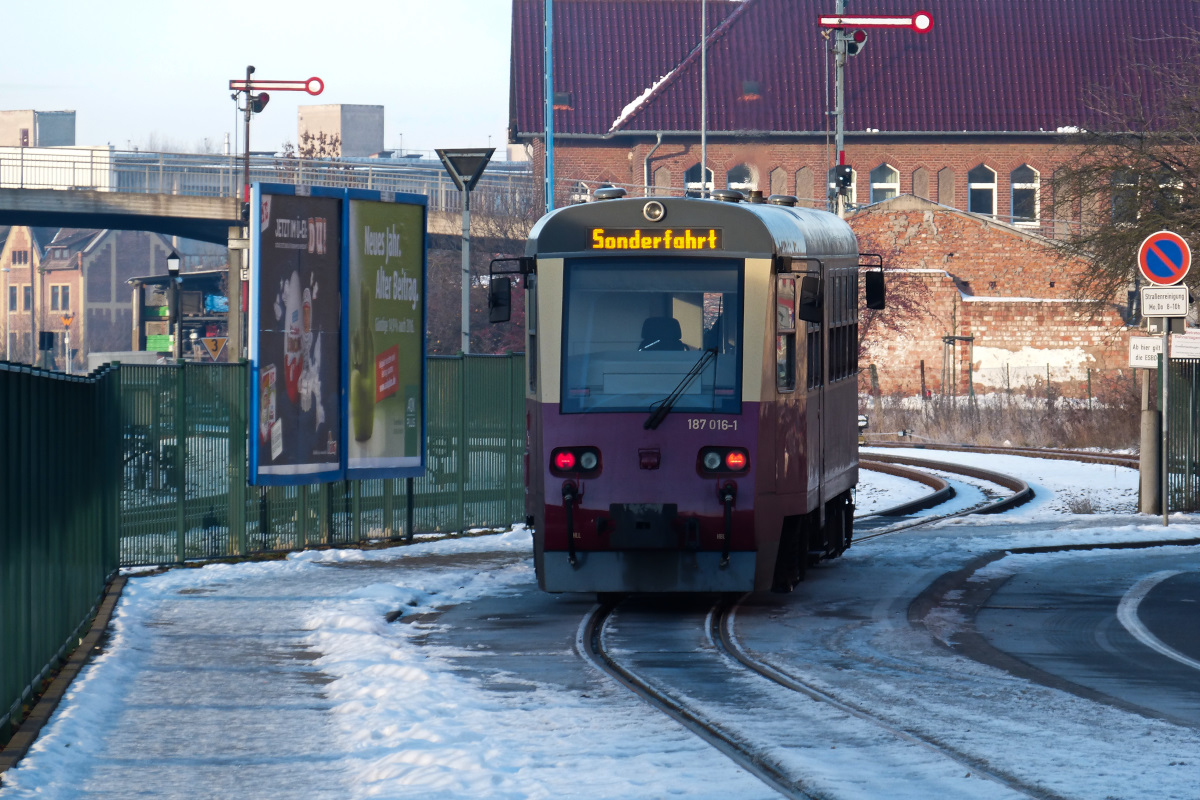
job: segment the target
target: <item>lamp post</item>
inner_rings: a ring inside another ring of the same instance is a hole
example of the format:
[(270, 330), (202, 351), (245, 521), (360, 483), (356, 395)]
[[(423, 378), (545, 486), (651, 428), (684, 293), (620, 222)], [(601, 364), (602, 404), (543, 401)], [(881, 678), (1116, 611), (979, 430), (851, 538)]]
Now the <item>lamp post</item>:
[(180, 357), (181, 314), (179, 306), (180, 256), (173, 250), (166, 258), (170, 282), (169, 309), (169, 328), (172, 335), (172, 354), (177, 361)]
[(5, 323), (4, 327), (5, 345), (5, 361), (11, 361), (11, 336), (9, 328), (10, 320), (10, 314), (9, 309), (10, 301), (8, 295), (10, 294), (9, 281), (10, 268), (7, 266), (0, 268), (3, 272), (5, 278), (4, 283), (5, 287), (3, 300), (5, 312)]

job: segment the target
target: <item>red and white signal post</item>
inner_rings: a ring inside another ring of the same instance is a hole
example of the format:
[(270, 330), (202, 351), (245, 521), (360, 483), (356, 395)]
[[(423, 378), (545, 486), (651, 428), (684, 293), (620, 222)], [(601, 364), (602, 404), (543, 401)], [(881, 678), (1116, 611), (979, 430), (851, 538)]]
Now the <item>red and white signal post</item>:
[[(845, 168), (844, 139), (844, 73), (846, 56), (858, 54), (867, 41), (866, 28), (908, 29), (920, 34), (927, 33), (933, 29), (933, 16), (928, 12), (920, 11), (908, 16), (880, 15), (845, 15), (845, 0), (837, 0), (835, 14), (818, 16), (818, 26), (832, 30), (835, 56), (835, 109), (833, 113), (836, 120), (836, 166)], [(832, 205), (840, 217), (844, 215), (846, 195), (851, 184), (850, 170), (835, 170), (836, 180), (829, 188), (836, 189), (836, 199)]]
[[(247, 66), (245, 80), (235, 79), (229, 81), (229, 87), (233, 92), (233, 99), (244, 93), (244, 124), (244, 158), (242, 208), (243, 223), (249, 224), (250, 174), (250, 155), (249, 140), (251, 115), (263, 111), (270, 98), (268, 91), (304, 91), (313, 96), (321, 94), (324, 88), (324, 82), (318, 77), (297, 81), (271, 80), (253, 80), (255, 66)], [(230, 228), (229, 251), (238, 250), (242, 252), (242, 280), (235, 279), (233, 273), (232, 254), (230, 260), (230, 290), (228, 319), (229, 349), (229, 359), (233, 361), (242, 358), (245, 339), (243, 329), (245, 308), (244, 304), (248, 294), (245, 277), (249, 263), (248, 245), (249, 229)]]

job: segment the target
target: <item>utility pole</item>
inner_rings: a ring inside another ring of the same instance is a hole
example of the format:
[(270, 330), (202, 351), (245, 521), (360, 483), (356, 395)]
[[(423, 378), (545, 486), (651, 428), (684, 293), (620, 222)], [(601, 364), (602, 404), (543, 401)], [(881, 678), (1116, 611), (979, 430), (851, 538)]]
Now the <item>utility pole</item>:
[(553, 0), (545, 0), (544, 14), (544, 189), (546, 214), (554, 210), (554, 185), (553, 96)]

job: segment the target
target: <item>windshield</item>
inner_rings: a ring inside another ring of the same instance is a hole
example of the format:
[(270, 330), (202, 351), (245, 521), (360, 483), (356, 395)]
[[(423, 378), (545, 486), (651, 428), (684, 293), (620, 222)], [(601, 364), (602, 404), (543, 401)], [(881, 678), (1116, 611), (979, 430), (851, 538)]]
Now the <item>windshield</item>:
[(701, 362), (701, 350), (712, 349), (714, 354), (673, 402), (674, 411), (740, 413), (741, 282), (738, 260), (639, 258), (567, 260), (565, 281), (562, 413), (646, 411), (672, 394), (691, 370)]

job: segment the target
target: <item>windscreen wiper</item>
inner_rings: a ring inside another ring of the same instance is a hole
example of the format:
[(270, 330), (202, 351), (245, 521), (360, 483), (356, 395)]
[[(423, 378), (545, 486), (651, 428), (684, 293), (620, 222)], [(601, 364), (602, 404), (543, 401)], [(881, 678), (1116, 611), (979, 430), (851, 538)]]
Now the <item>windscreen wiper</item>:
[(656, 429), (670, 412), (680, 397), (700, 374), (709, 362), (715, 360), (717, 353), (716, 347), (704, 350), (700, 358), (671, 393), (666, 398), (651, 405), (651, 412), (643, 427), (650, 430)]

